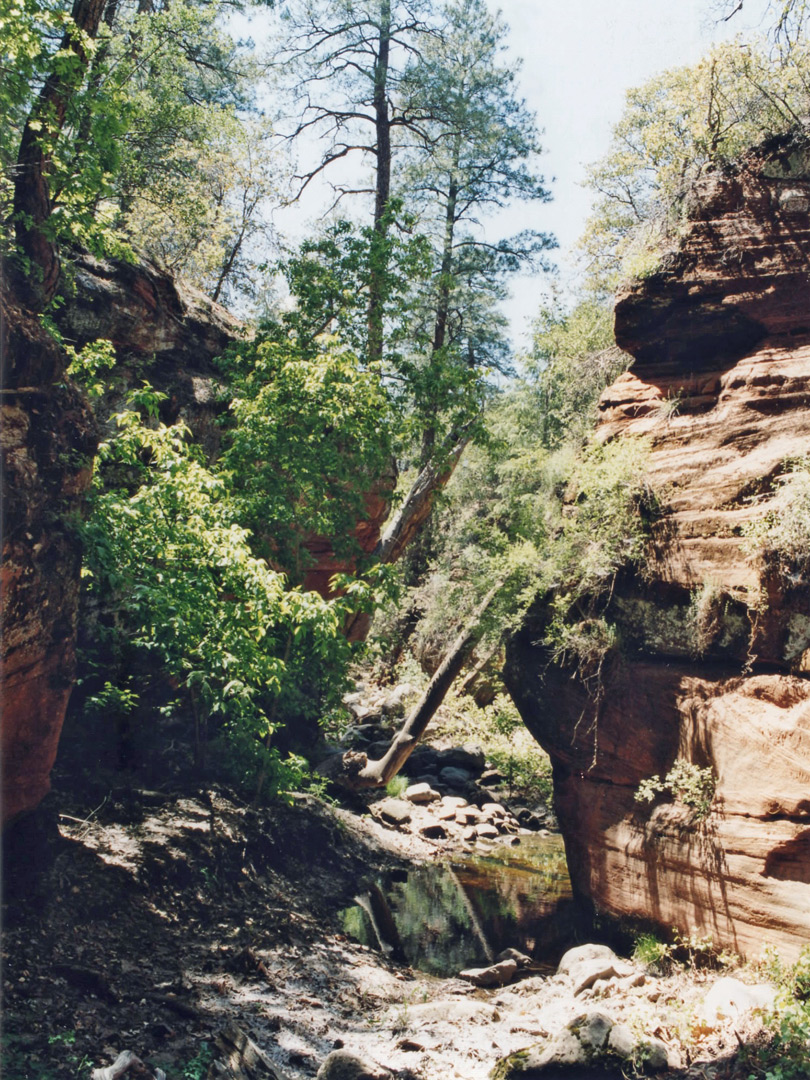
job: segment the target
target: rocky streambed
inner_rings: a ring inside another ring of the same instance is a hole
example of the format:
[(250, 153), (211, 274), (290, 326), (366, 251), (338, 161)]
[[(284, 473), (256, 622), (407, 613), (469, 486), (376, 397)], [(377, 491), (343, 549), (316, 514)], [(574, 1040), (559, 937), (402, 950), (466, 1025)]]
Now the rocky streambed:
[(500, 839), (465, 839), (459, 822), (460, 837), (430, 838), (411, 824), (447, 805), (442, 798), (412, 804), (414, 817), (403, 826), (306, 798), (267, 810), (254, 810), (223, 789), (195, 792), (120, 789), (106, 792), (96, 803), (53, 793), (50, 814), (59, 824), (50, 867), (20, 890), (20, 874), (6, 881), (4, 1077), (15, 1080), (164, 1075), (170, 1080), (289, 1078), (409, 1078), (481, 1080), (485, 1077), (627, 1075), (642, 1071), (707, 1080), (749, 1075), (736, 1059), (741, 1045), (754, 1045), (761, 1023), (757, 1011), (769, 992), (714, 973), (678, 972), (665, 976), (619, 957), (602, 945), (585, 940), (551, 966), (538, 964), (525, 940), (443, 977), (419, 970), (418, 961), (357, 941), (347, 933), (346, 914), (376, 883), (458, 864), (464, 846), (475, 846), (474, 859), (497, 860), (529, 841), (505, 811)]

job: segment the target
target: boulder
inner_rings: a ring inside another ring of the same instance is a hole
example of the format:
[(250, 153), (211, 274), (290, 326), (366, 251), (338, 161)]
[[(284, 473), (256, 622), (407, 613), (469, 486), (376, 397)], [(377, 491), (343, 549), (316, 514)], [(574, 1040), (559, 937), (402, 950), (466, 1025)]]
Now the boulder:
[(440, 794), (427, 783), (422, 782), (410, 785), (405, 792), (405, 798), (409, 801), (416, 804), (429, 804), (437, 801), (441, 798)]
[(614, 1025), (613, 1019), (605, 1013), (600, 1011), (591, 1011), (573, 1022), (572, 1028), (575, 1032), (580, 1042), (586, 1050), (596, 1052), (602, 1050), (608, 1039)]
[(497, 987), (504, 986), (511, 982), (514, 978), (519, 966), (515, 959), (509, 958), (485, 968), (479, 968), (467, 969), (459, 973), (459, 977), (479, 987)]
[(654, 1037), (647, 1037), (638, 1043), (636, 1053), (641, 1062), (652, 1071), (658, 1071), (669, 1068), (670, 1063), (670, 1056), (668, 1048), (661, 1040)]
[(724, 1020), (735, 1021), (758, 1010), (768, 1009), (773, 1006), (776, 995), (775, 987), (765, 984), (748, 985), (733, 977), (722, 977), (715, 982), (706, 994), (700, 1013), (701, 1021), (707, 1028), (712, 1029), (721, 1026)]
[(592, 986), (598, 981), (632, 974), (634, 970), (632, 965), (620, 960), (608, 946), (595, 944), (587, 944), (567, 950), (558, 964), (557, 974), (569, 978), (573, 984), (574, 994), (578, 995)]
[(404, 800), (389, 797), (381, 800), (372, 806), (371, 810), (373, 815), (386, 823), (397, 826), (401, 826), (410, 822), (412, 817), (412, 805)]
[(480, 839), (496, 839), (499, 835), (499, 831), (497, 827), (488, 823), (482, 823), (475, 826), (475, 834)]
[(331, 1052), (326, 1058), (316, 1073), (317, 1080), (383, 1080), (391, 1075), (389, 1071), (367, 1058), (353, 1053), (346, 1049), (339, 1049)]
[(634, 1054), (636, 1043), (633, 1034), (630, 1028), (623, 1024), (615, 1024), (610, 1031), (607, 1047), (609, 1051), (624, 1059), (630, 1058)]
[(500, 962), (508, 960), (513, 960), (521, 968), (530, 967), (533, 961), (531, 957), (513, 948), (506, 948), (499, 953), (496, 957), (496, 962)]
[(385, 696), (381, 706), (382, 713), (387, 717), (396, 718), (403, 718), (406, 713), (408, 700), (416, 696), (418, 692), (410, 683), (400, 683)]
[(453, 767), (443, 767), (439, 773), (439, 779), (440, 783), (453, 789), (466, 789), (469, 785), (472, 779), (472, 774), (468, 771), (464, 769)]
[(465, 771), (472, 775), (479, 775), (483, 772), (486, 762), (485, 754), (481, 748), (473, 744), (465, 744), (458, 747), (453, 747), (442, 750), (439, 755), (443, 766), (457, 768)]

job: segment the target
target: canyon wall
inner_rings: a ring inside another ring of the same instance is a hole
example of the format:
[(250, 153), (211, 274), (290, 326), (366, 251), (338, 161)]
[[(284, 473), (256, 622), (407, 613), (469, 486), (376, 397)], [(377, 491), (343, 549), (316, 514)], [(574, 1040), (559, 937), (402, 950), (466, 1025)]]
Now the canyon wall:
[[(15, 294), (11, 274), (3, 282), (0, 351), (3, 363), (0, 447), (2, 454), (3, 543), (2, 550), (2, 824), (36, 808), (47, 792), (76, 668), (76, 642), (80, 595), (81, 542), (78, 530), (100, 432), (99, 423), (83, 394), (64, 376), (71, 358)], [(214, 451), (219, 434), (215, 419), (212, 359), (242, 332), (239, 323), (201, 294), (183, 287), (149, 263), (111, 263), (80, 253), (73, 258), (64, 288), (68, 301), (56, 311), (66, 343), (81, 346), (100, 337), (112, 340), (119, 356), (118, 389), (107, 404), (107, 414), (123, 401), (123, 390), (144, 375), (168, 394), (164, 420), (195, 419), (196, 435)]]
[[(200, 292), (183, 284), (147, 261), (126, 262), (98, 259), (86, 253), (74, 253), (62, 286), (66, 301), (57, 310), (59, 329), (66, 343), (79, 348), (100, 338), (112, 341), (118, 359), (96, 416), (82, 393), (64, 376), (70, 357), (14, 294), (9, 278), (0, 291), (0, 353), (3, 363), (2, 416), (1, 420), (3, 540), (2, 561), (2, 822), (6, 824), (36, 807), (46, 793), (76, 669), (77, 622), (80, 618), (81, 543), (78, 530), (99, 437), (112, 431), (112, 414), (124, 407), (127, 391), (145, 380), (167, 395), (159, 416), (167, 424), (184, 421), (211, 460), (218, 455), (221, 435), (218, 372), (213, 360), (246, 334), (243, 324)], [(302, 586), (327, 594), (333, 573), (354, 568), (351, 558), (338, 559), (328, 538), (312, 536), (306, 542), (311, 558)], [(393, 474), (374, 487), (366, 498), (367, 517), (353, 531), (359, 550), (373, 551), (389, 511)]]
[(2, 655), (2, 819), (4, 823), (35, 807), (46, 793), (75, 671), (75, 652), (81, 552), (76, 526), (90, 478), (98, 431), (84, 396), (63, 380), (68, 357), (37, 320), (20, 305), (12, 291), (5, 286), (0, 297), (0, 354), (3, 360), (3, 386), (0, 407), (0, 448), (2, 452)]
[[(659, 504), (644, 566), (618, 576), (605, 615), (617, 628), (619, 644), (607, 657), (598, 695), (571, 670), (556, 668), (542, 642), (548, 608), (538, 603), (508, 647), (505, 679), (528, 727), (553, 758), (556, 803), (576, 893), (610, 915), (642, 919), (687, 934), (710, 935), (715, 944), (754, 957), (768, 941), (791, 957), (810, 939), (810, 585), (805, 571), (764, 557), (751, 537), (751, 525), (786, 506), (792, 462), (810, 455), (810, 144), (803, 135), (773, 141), (734, 165), (706, 173), (687, 198), (680, 234), (654, 274), (632, 284), (617, 298), (616, 343), (635, 358), (630, 370), (603, 394), (598, 440), (638, 438), (648, 461), (646, 479)], [(634, 799), (641, 780), (667, 774), (677, 759), (714, 772), (716, 789), (708, 817), (663, 791), (650, 805)]]

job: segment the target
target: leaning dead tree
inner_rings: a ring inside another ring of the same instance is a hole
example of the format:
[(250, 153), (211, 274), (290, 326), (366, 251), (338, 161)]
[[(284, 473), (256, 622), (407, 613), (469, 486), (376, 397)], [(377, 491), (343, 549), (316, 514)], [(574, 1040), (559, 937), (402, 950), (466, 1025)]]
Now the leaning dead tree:
[(424, 692), (391, 742), (384, 757), (370, 761), (364, 752), (351, 751), (329, 758), (318, 768), (321, 773), (344, 785), (356, 789), (382, 787), (400, 771), (421, 739), (435, 714), (462, 668), (469, 654), (483, 634), (485, 627), (484, 616), (505, 583), (499, 582), (488, 592), (449, 649)]

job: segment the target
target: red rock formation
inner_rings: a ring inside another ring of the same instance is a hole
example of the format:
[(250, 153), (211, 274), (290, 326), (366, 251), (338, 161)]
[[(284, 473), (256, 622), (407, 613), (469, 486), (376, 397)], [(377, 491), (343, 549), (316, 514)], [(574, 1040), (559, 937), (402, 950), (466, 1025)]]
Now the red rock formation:
[[(129, 387), (144, 378), (169, 396), (160, 413), (165, 423), (185, 422), (211, 458), (218, 454), (221, 434), (217, 419), (222, 407), (217, 402), (218, 373), (212, 361), (234, 343), (247, 337), (246, 326), (201, 292), (171, 277), (146, 260), (133, 264), (100, 260), (88, 254), (77, 255), (72, 272), (76, 290), (60, 317), (60, 329), (67, 339), (80, 346), (101, 337), (113, 341), (120, 362), (118, 372)], [(305, 574), (302, 587), (328, 596), (331, 576), (355, 569), (355, 559), (337, 557), (329, 538), (313, 536), (304, 543), (312, 561)], [(359, 521), (352, 534), (358, 551), (367, 555), (374, 550), (390, 508), (390, 494), (396, 484), (394, 475), (385, 478), (366, 498), (366, 519)], [(106, 411), (119, 407), (121, 396), (110, 398)]]
[[(575, 890), (609, 914), (652, 920), (664, 927), (712, 935), (714, 943), (753, 957), (769, 941), (791, 956), (810, 939), (810, 586), (805, 577), (782, 578), (745, 541), (745, 526), (769, 511), (788, 460), (810, 452), (810, 144), (799, 137), (778, 141), (701, 181), (688, 201), (686, 226), (677, 248), (653, 277), (637, 282), (619, 297), (616, 310), (616, 342), (636, 358), (632, 368), (603, 395), (598, 439), (644, 437), (651, 445), (647, 478), (664, 511), (653, 527), (646, 578), (628, 573), (618, 581), (606, 616), (618, 626), (621, 647), (610, 659), (598, 710), (573, 672), (553, 668), (539, 645), (545, 613), (538, 608), (509, 647), (505, 677), (527, 724), (553, 758), (556, 800)], [(641, 779), (667, 773), (677, 758), (712, 768), (718, 780), (711, 814), (703, 821), (680, 803), (660, 798), (652, 808), (633, 799)]]
[(2, 819), (4, 823), (35, 807), (47, 791), (75, 667), (75, 645), (81, 553), (74, 526), (89, 480), (98, 435), (87, 403), (75, 389), (60, 382), (68, 359), (35, 318), (27, 314), (9, 293), (3, 293), (0, 349), (4, 362), (0, 436), (3, 456), (2, 635)]

